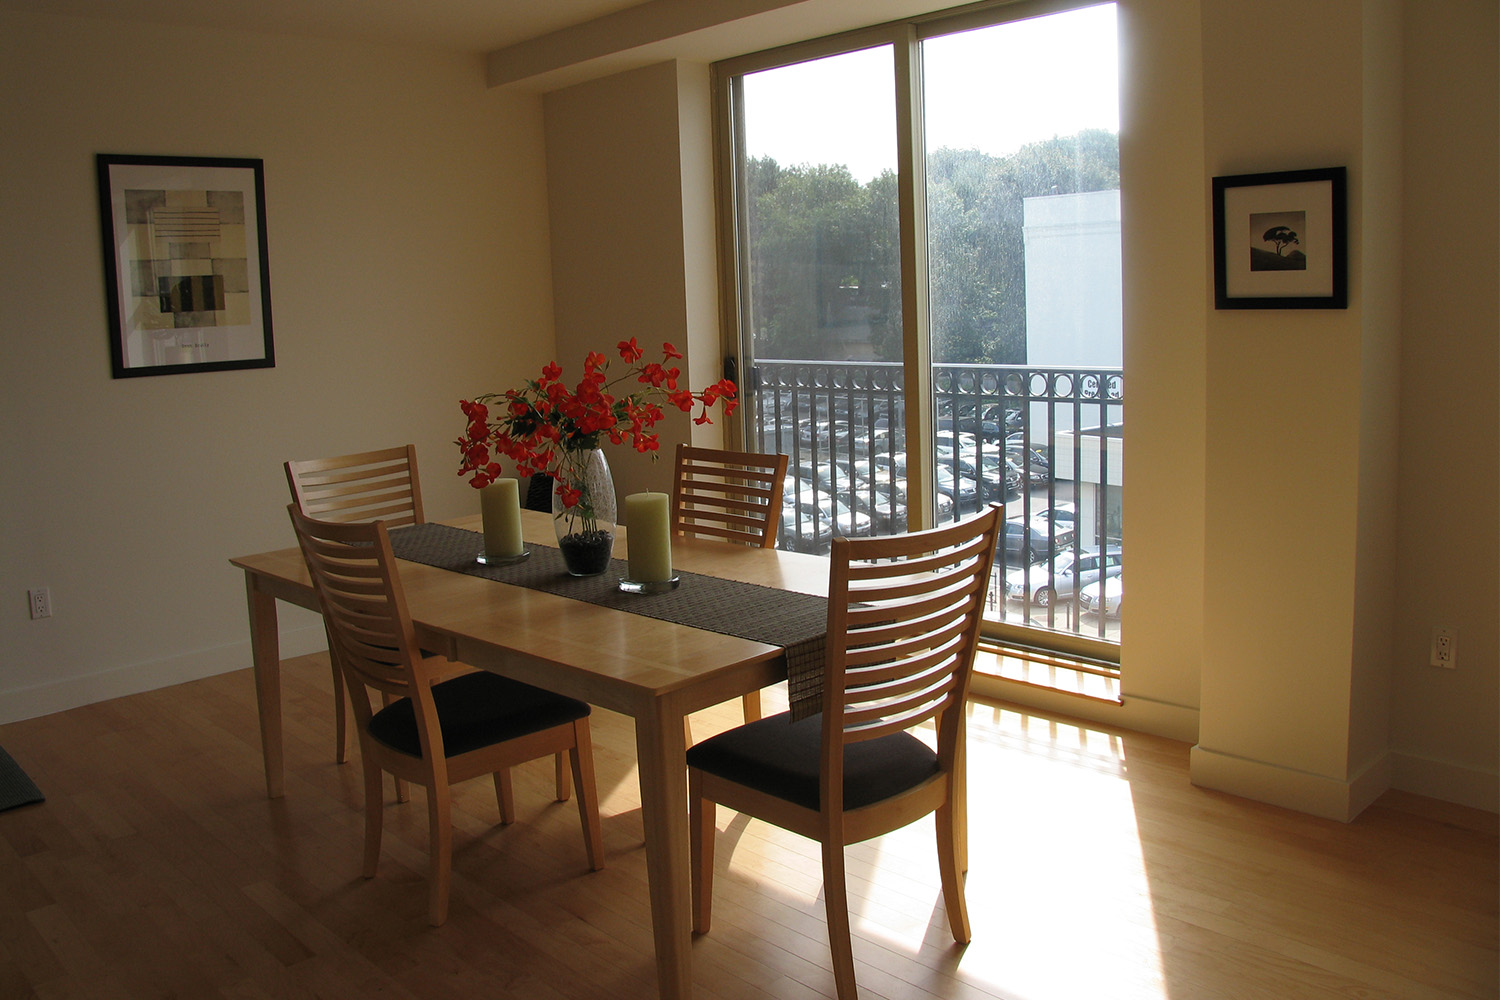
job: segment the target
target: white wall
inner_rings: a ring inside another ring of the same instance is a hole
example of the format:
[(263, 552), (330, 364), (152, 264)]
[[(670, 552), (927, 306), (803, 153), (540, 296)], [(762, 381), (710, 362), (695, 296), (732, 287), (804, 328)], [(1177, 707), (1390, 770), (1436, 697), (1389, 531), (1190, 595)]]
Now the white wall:
[[(7, 523), (0, 551), (0, 723), (250, 664), (242, 579), (226, 562), (231, 556), (292, 544), (281, 461), (415, 442), (430, 516), (450, 516), (474, 509), (473, 492), (454, 475), (459, 396), (502, 387), (551, 355), (552, 322), (540, 100), (485, 90), (480, 58), (238, 33), (158, 28), (0, 11), (0, 130), (6, 151), (0, 174), (0, 330), (6, 357), (0, 388), (0, 494)], [(263, 158), (276, 368), (111, 380), (93, 156), (100, 152)], [(308, 615), (286, 614), (290, 651), (318, 646), (322, 630)], [(40, 584), (52, 588), (54, 617), (29, 621), (24, 591)]]
[[(557, 345), (565, 376), (578, 371), (586, 351), (602, 351), (618, 364), (614, 345), (634, 336), (653, 362), (664, 340), (684, 353), (682, 386), (698, 390), (719, 379), (708, 123), (707, 67), (665, 62), (550, 93), (545, 98), (548, 177), (551, 204)], [(671, 491), (673, 452), (678, 442), (717, 447), (722, 409), (715, 406), (707, 433), (696, 432), (688, 415), (667, 405), (665, 419), (655, 427), (661, 446), (654, 460), (624, 447), (606, 449), (620, 497), (643, 490)], [(696, 210), (704, 203), (711, 207), (706, 216)]]
[[(1410, 0), (1405, 19), (1401, 325), (1397, 550), (1394, 577), (1397, 588), (1390, 731), (1395, 784), (1464, 802), (1485, 794), (1494, 810), (1500, 749), (1496, 721), (1500, 716), (1500, 457), (1500, 265), (1500, 136), (1500, 8), (1490, 0)], [(1436, 624), (1458, 627), (1457, 667), (1450, 671), (1427, 666), (1431, 630)]]

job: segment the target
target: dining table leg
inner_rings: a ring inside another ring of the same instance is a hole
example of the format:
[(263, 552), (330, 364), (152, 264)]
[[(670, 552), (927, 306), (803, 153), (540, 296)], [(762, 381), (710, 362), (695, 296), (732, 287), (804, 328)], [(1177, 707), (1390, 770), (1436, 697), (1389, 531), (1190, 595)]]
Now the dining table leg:
[(270, 799), (284, 796), (284, 775), (278, 619), (275, 597), (257, 588), (255, 575), (246, 572), (246, 583), (253, 665), (267, 794)]
[(659, 990), (661, 1000), (688, 1000), (692, 996), (690, 883), (688, 841), (688, 812), (683, 711), (671, 709), (662, 699), (654, 699), (648, 709), (635, 717), (640, 789)]

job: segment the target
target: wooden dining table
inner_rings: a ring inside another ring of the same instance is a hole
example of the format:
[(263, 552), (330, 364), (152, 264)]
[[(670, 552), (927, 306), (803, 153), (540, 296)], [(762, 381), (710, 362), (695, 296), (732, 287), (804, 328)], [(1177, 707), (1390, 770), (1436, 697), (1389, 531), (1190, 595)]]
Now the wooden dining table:
[[(634, 720), (659, 994), (665, 1000), (685, 1000), (692, 995), (690, 881), (684, 720), (688, 714), (776, 683), (787, 675), (783, 648), (446, 569), (402, 560), (401, 581), (422, 648), (629, 716)], [(272, 799), (285, 795), (277, 601), (317, 611), (316, 598), (298, 548), (292, 547), (229, 560), (244, 572), (267, 793)], [(814, 556), (728, 544), (718, 540), (677, 537), (673, 541), (673, 569), (826, 597), (828, 561)], [(551, 516), (522, 510), (524, 538), (531, 544), (555, 545)], [(620, 528), (615, 558), (628, 557), (628, 530)], [(457, 527), (479, 528), (476, 516), (448, 522)]]

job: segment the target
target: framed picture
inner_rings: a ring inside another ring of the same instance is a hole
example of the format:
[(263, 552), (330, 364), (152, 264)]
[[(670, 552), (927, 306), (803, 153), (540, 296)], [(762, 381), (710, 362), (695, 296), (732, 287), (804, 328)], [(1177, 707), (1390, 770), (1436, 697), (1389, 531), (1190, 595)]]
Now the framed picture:
[(1347, 308), (1346, 170), (1342, 167), (1217, 177), (1213, 179), (1213, 215), (1215, 250), (1215, 304), (1218, 309), (1277, 308)]
[(205, 158), (98, 154), (96, 159), (114, 378), (206, 371), (274, 367), (262, 162), (258, 159)]

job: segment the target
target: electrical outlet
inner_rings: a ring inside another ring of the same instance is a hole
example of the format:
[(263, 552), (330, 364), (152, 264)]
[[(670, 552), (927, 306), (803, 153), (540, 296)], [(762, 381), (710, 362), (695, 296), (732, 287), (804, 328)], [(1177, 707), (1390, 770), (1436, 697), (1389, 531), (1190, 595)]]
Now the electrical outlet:
[(1456, 629), (1438, 626), (1433, 629), (1430, 657), (1430, 665), (1451, 669), (1456, 667)]
[(31, 619), (49, 618), (52, 614), (50, 588), (46, 587), (28, 589), (28, 597)]

